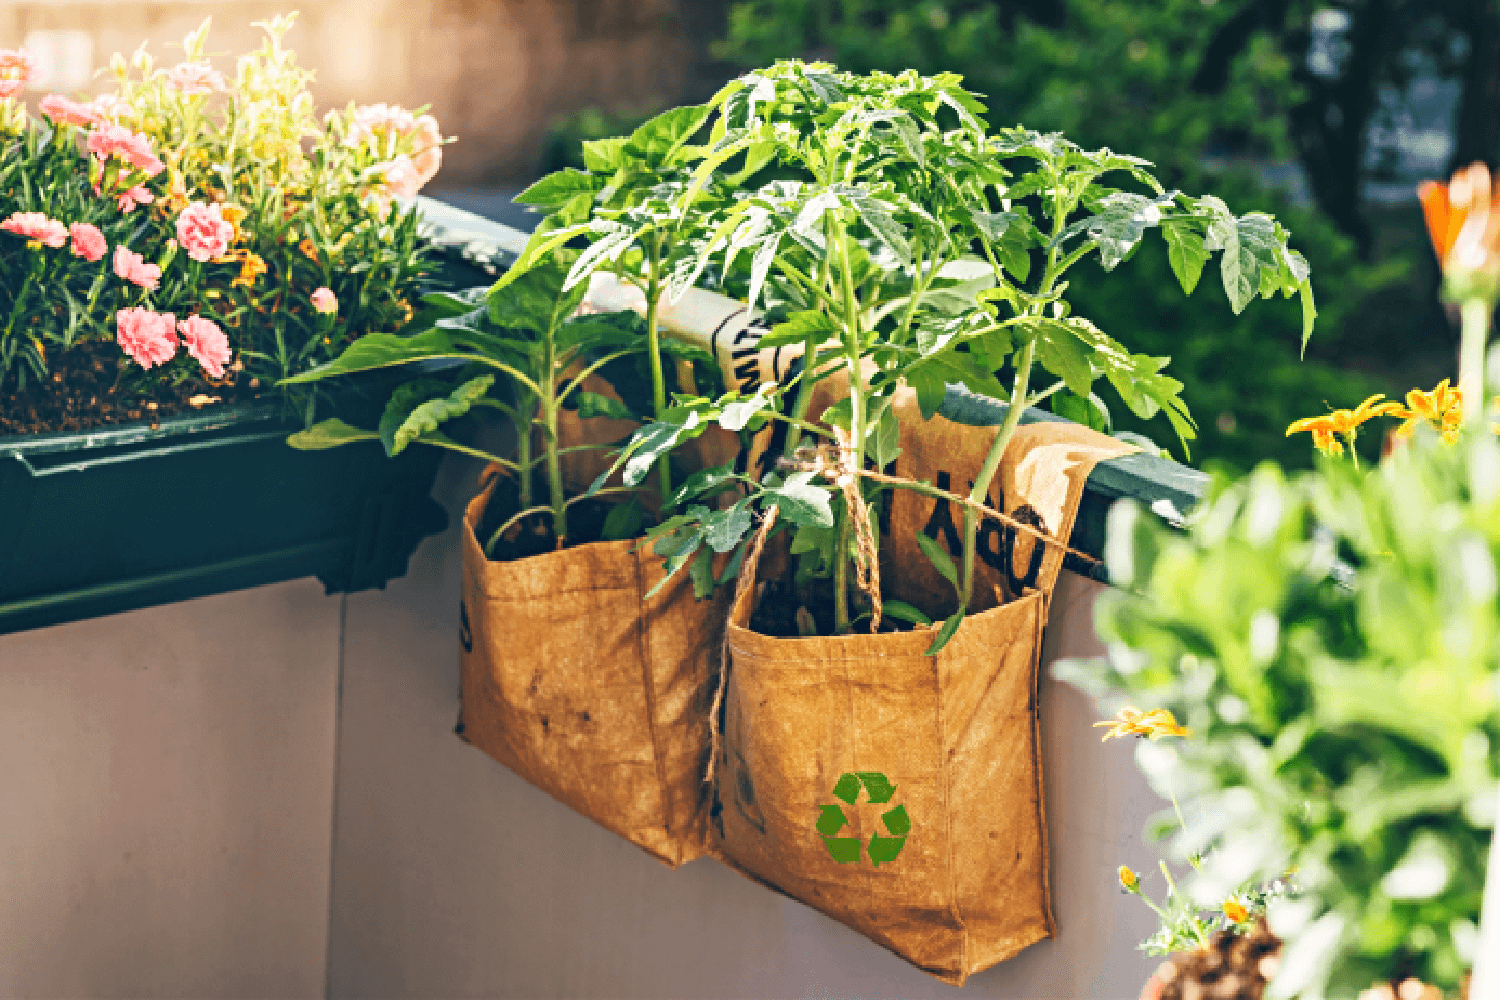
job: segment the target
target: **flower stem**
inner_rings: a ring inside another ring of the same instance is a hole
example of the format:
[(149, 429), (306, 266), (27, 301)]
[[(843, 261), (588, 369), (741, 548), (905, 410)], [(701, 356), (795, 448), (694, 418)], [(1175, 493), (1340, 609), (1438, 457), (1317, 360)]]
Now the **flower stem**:
[(1484, 419), (1484, 353), (1490, 322), (1491, 305), (1484, 299), (1477, 296), (1463, 300), (1461, 307), (1460, 391), (1464, 423), (1471, 428)]

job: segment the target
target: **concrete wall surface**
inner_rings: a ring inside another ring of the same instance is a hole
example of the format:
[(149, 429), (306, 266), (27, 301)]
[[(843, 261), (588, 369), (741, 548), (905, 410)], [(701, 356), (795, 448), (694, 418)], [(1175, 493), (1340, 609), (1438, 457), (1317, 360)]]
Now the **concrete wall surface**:
[[(1155, 964), (1134, 948), (1152, 929), (1154, 916), (1114, 884), (1117, 864), (1154, 870), (1156, 849), (1139, 838), (1147, 817), (1163, 806), (1144, 785), (1125, 746), (1099, 743), (1092, 703), (1071, 688), (1044, 678), (1041, 705), (1057, 938), (1039, 943), (955, 991), (808, 907), (765, 890), (706, 857), (674, 872), (538, 791), (452, 734), (458, 707), (459, 514), (476, 485), (478, 463), (449, 458), (436, 485), (453, 518), (449, 532), (423, 543), (403, 580), (344, 599), (324, 597), (314, 581), (297, 581), (0, 639), (0, 997), (874, 997), (1133, 998)], [(1065, 573), (1053, 606), (1044, 660), (1096, 652), (1089, 612), (1098, 587)]]

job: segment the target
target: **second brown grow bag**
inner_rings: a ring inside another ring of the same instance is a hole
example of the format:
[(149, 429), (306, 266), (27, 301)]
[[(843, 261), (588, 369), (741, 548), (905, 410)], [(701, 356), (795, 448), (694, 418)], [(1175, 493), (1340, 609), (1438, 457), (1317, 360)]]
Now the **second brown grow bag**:
[(718, 667), (728, 596), (723, 587), (715, 598), (696, 601), (685, 572), (648, 600), (645, 595), (662, 579), (662, 559), (635, 541), (593, 543), (504, 563), (487, 559), (475, 534), (496, 486), (493, 482), (467, 507), (463, 528), (461, 736), (561, 802), (674, 867), (705, 853), (708, 789), (702, 779), (709, 753), (709, 728), (705, 722)]
[[(1023, 577), (1025, 592), (968, 617), (945, 648), (928, 657), (932, 631), (779, 639), (749, 630), (755, 586), (741, 586), (728, 626), (722, 733), (715, 770), (714, 854), (735, 869), (844, 923), (951, 985), (1054, 933), (1038, 745), (1037, 672), (1044, 624), (1064, 553), (1052, 544), (1039, 553), (1036, 536), (1012, 531), (1005, 556), (1023, 570), (991, 576), (995, 587)], [(1130, 448), (1072, 424), (1023, 426), (1012, 440), (999, 472), (1007, 515), (1028, 507), (1051, 538), (1067, 540), (1089, 470), (1096, 461)], [(931, 481), (939, 460), (952, 481), (969, 483), (993, 435), (938, 419), (903, 435), (902, 476)], [(912, 601), (930, 593), (910, 554), (886, 564), (887, 592)], [(917, 532), (931, 519), (933, 501), (907, 493), (897, 502), (895, 535)], [(753, 550), (741, 575), (754, 582), (760, 553)]]

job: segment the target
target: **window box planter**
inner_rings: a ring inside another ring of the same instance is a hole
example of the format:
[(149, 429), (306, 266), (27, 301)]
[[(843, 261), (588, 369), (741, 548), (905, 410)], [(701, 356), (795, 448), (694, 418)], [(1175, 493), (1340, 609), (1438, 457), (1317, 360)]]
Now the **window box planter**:
[[(303, 423), (277, 398), (165, 418), (155, 428), (143, 423), (48, 435), (0, 436), (0, 634), (307, 576), (317, 576), (331, 594), (380, 587), (405, 573), (409, 557), (423, 538), (445, 529), (446, 513), (429, 495), (442, 455), (434, 449), (412, 449), (391, 461), (376, 441), (329, 451), (301, 452), (284, 443)], [(427, 241), (440, 251), (437, 279), (455, 287), (486, 282), (496, 247), (473, 244), (461, 230), (467, 215), (423, 198), (429, 219)], [(390, 386), (371, 382), (340, 387), (333, 410), (351, 420), (374, 422)]]

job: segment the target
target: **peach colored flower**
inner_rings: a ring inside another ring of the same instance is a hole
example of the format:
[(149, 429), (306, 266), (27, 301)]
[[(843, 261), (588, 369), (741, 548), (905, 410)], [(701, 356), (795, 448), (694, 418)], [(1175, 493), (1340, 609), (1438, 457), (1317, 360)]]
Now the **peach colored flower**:
[(92, 103), (84, 103), (76, 102), (57, 94), (49, 94), (41, 99), (38, 109), (56, 124), (83, 127), (89, 127), (98, 123), (98, 115)]
[(37, 244), (43, 244), (52, 248), (61, 248), (68, 240), (68, 229), (63, 223), (49, 218), (44, 213), (24, 213), (16, 212), (0, 224), (0, 229), (24, 237)]
[(146, 262), (142, 256), (122, 246), (117, 246), (113, 260), (113, 270), (119, 278), (133, 283), (149, 291), (153, 291), (158, 288), (162, 272), (158, 265)]
[(117, 340), (124, 352), (146, 369), (168, 362), (175, 354), (178, 342), (175, 330), (175, 316), (169, 313), (156, 313), (141, 307), (132, 307), (118, 311), (116, 316)]
[(224, 219), (219, 205), (193, 201), (178, 217), (176, 227), (178, 241), (194, 261), (205, 262), (225, 254), (234, 235), (234, 226)]
[(36, 67), (35, 59), (24, 49), (8, 50), (0, 50), (0, 100), (6, 100), (23, 90), (34, 74)]
[(227, 337), (217, 324), (200, 316), (192, 316), (176, 325), (187, 351), (212, 378), (223, 378), (224, 366), (231, 360), (231, 351)]
[(389, 194), (406, 198), (414, 197), (420, 190), (424, 183), (413, 162), (408, 156), (402, 154), (383, 166), (383, 185)]
[(184, 62), (175, 67), (167, 73), (168, 84), (187, 96), (199, 96), (221, 91), (226, 88), (225, 78), (207, 62)]
[(115, 122), (126, 115), (131, 109), (129, 103), (117, 94), (111, 93), (107, 93), (96, 96), (89, 105), (95, 115), (98, 123)]
[(424, 186), (437, 174), (441, 164), (443, 139), (436, 119), (430, 115), (423, 115), (417, 118), (412, 134), (414, 150), (412, 159)]
[(103, 258), (108, 249), (107, 240), (98, 228), (89, 223), (74, 223), (69, 226), (72, 253), (91, 263), (96, 262)]
[[(356, 109), (351, 119), (346, 139), (349, 145), (368, 145), (379, 160), (394, 160), (403, 155), (409, 158), (417, 178), (412, 193), (430, 181), (437, 173), (441, 163), (442, 134), (435, 118), (427, 113), (419, 116), (401, 107), (381, 103)], [(387, 182), (395, 193), (402, 193), (389, 178)]]
[(327, 315), (336, 313), (338, 308), (337, 300), (333, 292), (328, 287), (320, 287), (311, 294), (311, 304), (318, 313)]
[(148, 177), (154, 177), (163, 170), (164, 166), (151, 147), (150, 141), (144, 134), (133, 132), (127, 127), (112, 123), (102, 123), (87, 135), (87, 150), (103, 162), (113, 155), (132, 165)]
[(127, 214), (131, 212), (140, 204), (152, 204), (155, 200), (155, 195), (142, 185), (137, 185), (118, 195), (118, 207), (121, 212)]

